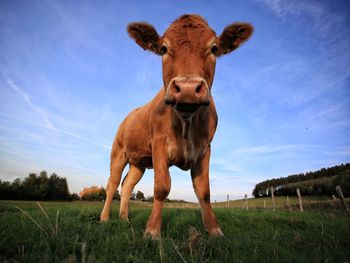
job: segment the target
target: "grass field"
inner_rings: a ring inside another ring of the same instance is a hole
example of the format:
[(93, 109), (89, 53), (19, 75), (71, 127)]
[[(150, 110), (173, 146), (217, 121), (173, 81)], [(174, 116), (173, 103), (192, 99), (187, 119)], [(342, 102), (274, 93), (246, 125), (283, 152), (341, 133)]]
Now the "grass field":
[(70, 203), (50, 202), (40, 202), (42, 208), (34, 202), (0, 201), (0, 261), (21, 262), (182, 262), (350, 262), (350, 220), (341, 210), (327, 211), (315, 210), (303, 212), (278, 210), (274, 212), (269, 209), (248, 210), (215, 208), (217, 217), (225, 234), (224, 238), (212, 239), (207, 236), (201, 222), (200, 210), (192, 203), (193, 208), (176, 208), (176, 204), (164, 209), (162, 241), (143, 240), (143, 232), (150, 210), (149, 204), (131, 203), (130, 223), (121, 222), (117, 217), (119, 203), (114, 203), (111, 222), (100, 224), (98, 220), (103, 202), (74, 202)]
[[(326, 208), (330, 208), (332, 209), (337, 208), (341, 209), (342, 207), (341, 203), (338, 198), (338, 200), (334, 200), (327, 196), (303, 196), (302, 199), (303, 206), (307, 209), (311, 210), (315, 209), (317, 210), (320, 208), (324, 209)], [(272, 209), (272, 201), (271, 197), (267, 197), (263, 198), (247, 198), (248, 204), (248, 208), (263, 208)], [(284, 196), (275, 196), (275, 209), (287, 209), (287, 198)], [(245, 200), (243, 199), (237, 200), (229, 201), (229, 208), (237, 208), (242, 209), (245, 205)], [(298, 196), (290, 196), (289, 200), (292, 210), (298, 210), (299, 206)], [(213, 204), (214, 207), (219, 208), (226, 208), (228, 202), (218, 202)], [(350, 206), (350, 198), (346, 198), (347, 202)]]

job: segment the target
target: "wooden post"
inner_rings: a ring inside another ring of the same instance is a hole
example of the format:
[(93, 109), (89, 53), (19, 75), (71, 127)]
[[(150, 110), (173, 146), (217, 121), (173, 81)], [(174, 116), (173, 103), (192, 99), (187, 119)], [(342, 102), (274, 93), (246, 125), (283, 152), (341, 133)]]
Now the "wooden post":
[(296, 190), (299, 201), (299, 208), (302, 213), (303, 211), (303, 207), (302, 200), (300, 192), (300, 190), (298, 187)]
[(291, 207), (290, 203), (289, 196), (285, 197), (287, 198), (287, 207), (289, 211), (291, 211)]
[(266, 208), (266, 200), (264, 200), (264, 208)]
[(274, 189), (271, 185), (270, 191), (271, 190), (272, 203), (273, 211), (275, 211), (275, 202), (274, 193)]
[(340, 185), (337, 185), (336, 188), (336, 190), (340, 199), (347, 214), (350, 216), (350, 211), (348, 206), (344, 198), (344, 196), (341, 189)]
[(229, 209), (229, 194), (227, 194), (227, 209)]
[(245, 194), (245, 209), (248, 210), (248, 205), (247, 194)]

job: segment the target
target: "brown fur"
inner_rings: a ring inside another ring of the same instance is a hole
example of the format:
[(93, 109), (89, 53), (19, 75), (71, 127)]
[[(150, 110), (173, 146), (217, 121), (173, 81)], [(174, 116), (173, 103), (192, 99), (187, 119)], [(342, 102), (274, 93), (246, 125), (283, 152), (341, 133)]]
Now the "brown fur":
[(211, 38), (216, 36), (215, 32), (211, 29), (209, 27), (208, 23), (201, 17), (197, 15), (183, 15), (173, 22), (171, 26), (167, 30), (163, 36), (175, 41), (173, 42), (179, 50), (179, 56), (188, 51), (191, 53), (196, 53), (200, 56), (203, 56), (203, 48), (210, 39)]
[(120, 214), (121, 218), (128, 219), (128, 200), (133, 189), (142, 176), (146, 168), (154, 168), (154, 201), (153, 208), (146, 227), (145, 236), (155, 239), (160, 238), (163, 202), (170, 192), (171, 180), (169, 173), (169, 167), (174, 165), (184, 170), (190, 170), (195, 192), (201, 206), (202, 216), (204, 225), (210, 235), (215, 236), (223, 235), (212, 209), (210, 202), (209, 175), (210, 144), (214, 136), (217, 124), (217, 115), (211, 91), (215, 71), (216, 57), (229, 52), (238, 47), (243, 41), (247, 40), (252, 32), (252, 28), (249, 24), (241, 23), (236, 23), (227, 27), (219, 38), (203, 18), (197, 15), (183, 15), (173, 22), (161, 38), (153, 27), (146, 23), (133, 23), (128, 26), (129, 35), (143, 48), (162, 56), (164, 86), (152, 100), (145, 105), (132, 111), (124, 120), (120, 126), (113, 144), (111, 156), (111, 174), (106, 188), (107, 196), (104, 208), (101, 214), (101, 221), (109, 220), (110, 208), (113, 196), (120, 182), (123, 169), (128, 163), (130, 167), (122, 188)]

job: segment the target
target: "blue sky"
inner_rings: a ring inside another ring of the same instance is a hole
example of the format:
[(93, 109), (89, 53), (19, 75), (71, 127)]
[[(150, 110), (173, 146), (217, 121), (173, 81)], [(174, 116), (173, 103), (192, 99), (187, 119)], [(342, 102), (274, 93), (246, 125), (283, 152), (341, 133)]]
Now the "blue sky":
[[(146, 21), (154, 25), (161, 35), (175, 18), (185, 13), (202, 14), (219, 36), (225, 26), (236, 21), (245, 21), (254, 24), (255, 33), (247, 43), (235, 52), (218, 59), (213, 89), (213, 94), (219, 116), (219, 125), (213, 142), (210, 173), (212, 200), (224, 200), (229, 193), (232, 198), (240, 198), (246, 193), (250, 195), (255, 184), (265, 179), (318, 169), (350, 161), (350, 8), (347, 1), (293, 1), (275, 0), (223, 1), (166, 1), (102, 1), (55, 1), (26, 1), (2, 0), (0, 7), (0, 179), (11, 181), (18, 177), (23, 178), (31, 172), (46, 170), (67, 178), (71, 192), (79, 192), (84, 186), (105, 185), (109, 175), (109, 160), (110, 148), (118, 126), (129, 111), (148, 102), (162, 86), (160, 57), (142, 50), (127, 36), (126, 27), (129, 22)], [(171, 167), (172, 187), (170, 197), (196, 201), (189, 174)], [(148, 170), (135, 189), (152, 196), (153, 182), (153, 170)]]

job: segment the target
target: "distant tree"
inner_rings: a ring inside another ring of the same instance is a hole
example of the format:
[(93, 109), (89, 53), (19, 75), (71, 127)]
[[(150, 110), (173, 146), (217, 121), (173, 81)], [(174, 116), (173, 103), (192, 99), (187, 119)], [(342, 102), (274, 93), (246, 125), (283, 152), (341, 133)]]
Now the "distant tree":
[(105, 200), (106, 194), (105, 196), (105, 191), (101, 191), (103, 192), (96, 192), (90, 193), (90, 194), (83, 197), (82, 200), (91, 201), (100, 201)]
[(67, 181), (66, 178), (60, 178), (60, 184), (59, 188), (60, 192), (59, 191), (60, 195), (60, 199), (68, 199), (70, 195), (70, 194)]
[(285, 177), (275, 178), (264, 181), (256, 184), (252, 192), (254, 197), (263, 197), (269, 195), (268, 189), (272, 186), (276, 189), (276, 195), (295, 195), (296, 188), (300, 189), (302, 195), (330, 195), (335, 194), (335, 184), (337, 180), (340, 181), (341, 179), (345, 189), (347, 184), (350, 180), (345, 179), (344, 181), (340, 175), (349, 174), (350, 172), (350, 163), (346, 163), (328, 168), (323, 168), (317, 171), (296, 174)]
[(11, 186), (10, 182), (6, 181), (1, 181), (0, 179), (0, 198), (3, 199), (7, 199), (10, 194), (10, 186)]
[(36, 187), (37, 175), (34, 173), (30, 173), (29, 176), (24, 179), (23, 184), (25, 199), (34, 200), (36, 200), (37, 199), (38, 187)]
[(15, 179), (12, 183), (6, 182), (0, 182), (0, 199), (19, 200), (71, 200), (71, 196), (69, 193), (68, 184), (66, 178), (62, 178), (53, 173), (49, 179), (46, 171), (42, 171), (38, 176), (34, 173), (30, 173), (28, 177), (24, 178), (23, 181), (19, 178)]
[(49, 178), (48, 183), (48, 191), (47, 195), (48, 199), (53, 200), (58, 199), (58, 184), (59, 179), (57, 175), (56, 174), (52, 174)]
[(48, 186), (47, 195), (50, 200), (65, 200), (69, 199), (70, 194), (69, 193), (68, 184), (66, 178), (60, 178), (57, 174), (53, 173), (48, 180)]
[(70, 200), (72, 201), (76, 201), (80, 200), (80, 198), (78, 194), (77, 193), (73, 193), (72, 195), (71, 193)]
[(145, 200), (145, 197), (143, 192), (139, 191), (137, 191), (136, 196), (135, 196), (137, 200)]
[(350, 170), (346, 170), (348, 171), (342, 173), (337, 176), (333, 182), (333, 188), (334, 188), (338, 185), (340, 185), (344, 196), (346, 197), (350, 197)]
[(106, 192), (104, 188), (102, 187), (93, 186), (91, 187), (85, 187), (79, 194), (81, 198), (81, 200), (88, 201), (98, 201), (105, 200), (106, 196)]
[(121, 198), (120, 194), (118, 190), (117, 189), (113, 199), (119, 201), (121, 200)]
[(130, 198), (131, 200), (135, 200), (136, 198), (136, 194), (133, 192), (132, 191)]
[(101, 201), (106, 199), (106, 191), (104, 188), (100, 193), (100, 199), (99, 200)]
[(24, 199), (23, 187), (22, 184), (21, 179), (18, 178), (14, 180), (10, 186), (10, 191), (11, 193), (8, 198), (9, 199), (13, 200)]
[(155, 201), (154, 200), (154, 197), (152, 196), (146, 196), (148, 197), (144, 200), (151, 202)]
[(37, 195), (38, 193), (38, 199), (45, 199), (47, 197), (48, 189), (48, 183), (49, 177), (48, 179), (47, 173), (46, 171), (42, 171), (36, 181), (37, 183), (37, 191), (38, 189)]

